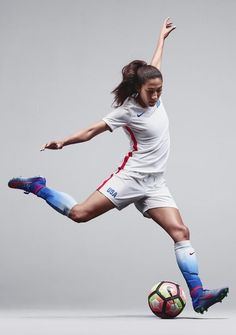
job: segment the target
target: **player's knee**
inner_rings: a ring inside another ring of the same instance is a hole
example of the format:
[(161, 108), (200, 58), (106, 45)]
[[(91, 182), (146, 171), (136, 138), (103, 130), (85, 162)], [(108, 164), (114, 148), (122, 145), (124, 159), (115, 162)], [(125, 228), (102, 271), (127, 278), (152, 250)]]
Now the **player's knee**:
[(84, 223), (88, 222), (91, 218), (91, 217), (90, 213), (86, 210), (80, 205), (75, 205), (71, 210), (69, 216), (72, 220), (78, 223)]
[(175, 241), (178, 241), (189, 240), (190, 236), (190, 233), (188, 227), (183, 224), (182, 224), (178, 226), (175, 233)]

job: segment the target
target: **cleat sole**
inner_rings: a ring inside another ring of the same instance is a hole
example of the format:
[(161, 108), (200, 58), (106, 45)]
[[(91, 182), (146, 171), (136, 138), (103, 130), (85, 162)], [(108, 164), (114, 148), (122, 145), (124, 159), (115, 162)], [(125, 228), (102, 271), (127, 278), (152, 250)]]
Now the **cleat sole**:
[(226, 297), (227, 297), (229, 290), (229, 288), (226, 288), (222, 290), (218, 298), (217, 298), (211, 302), (207, 304), (207, 302), (205, 307), (201, 306), (203, 307), (197, 307), (193, 310), (195, 310), (195, 312), (203, 314), (203, 313), (208, 311), (208, 308), (215, 304), (216, 303), (221, 302), (222, 304), (222, 300)]

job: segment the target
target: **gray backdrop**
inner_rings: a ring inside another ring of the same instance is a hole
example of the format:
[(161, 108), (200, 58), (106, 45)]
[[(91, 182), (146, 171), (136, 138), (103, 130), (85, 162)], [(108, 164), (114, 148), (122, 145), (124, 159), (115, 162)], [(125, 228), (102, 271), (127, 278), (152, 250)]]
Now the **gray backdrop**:
[(59, 139), (102, 118), (111, 109), (112, 97), (110, 92), (119, 82), (121, 68), (135, 58), (150, 61), (159, 33), (159, 29), (165, 17), (171, 16), (178, 27), (166, 42), (162, 70), (164, 77), (163, 99), (170, 118), (172, 146), (166, 177), (186, 224), (190, 227), (192, 242), (198, 253), (200, 272), (206, 287), (230, 286), (231, 295), (224, 304), (216, 307), (219, 311), (233, 306), (235, 275), (234, 259), (235, 227), (235, 109), (235, 21), (236, 2), (232, 0), (173, 1), (169, 0), (126, 1), (106, 0), (101, 1), (43, 0), (0, 0), (0, 88), (1, 120), (1, 169), (0, 308), (32, 308), (133, 309), (148, 309), (146, 302), (148, 291), (157, 282), (164, 279), (176, 280), (187, 290), (185, 283), (176, 265), (172, 241), (154, 222), (145, 219), (132, 205), (121, 212), (114, 210), (84, 225), (76, 224), (55, 212), (40, 199), (7, 188), (7, 180), (13, 176), (46, 175), (49, 186), (69, 193), (79, 201), (84, 199), (116, 168), (128, 149), (128, 143), (121, 129), (112, 134), (107, 132), (87, 143), (67, 147), (61, 151), (38, 152), (41, 144), (53, 139)]

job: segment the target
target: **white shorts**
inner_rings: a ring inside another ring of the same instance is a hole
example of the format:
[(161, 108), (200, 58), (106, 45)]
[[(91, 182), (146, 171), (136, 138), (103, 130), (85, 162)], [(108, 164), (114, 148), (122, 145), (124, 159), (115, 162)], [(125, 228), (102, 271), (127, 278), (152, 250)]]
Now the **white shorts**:
[(135, 172), (130, 173), (124, 170), (122, 170), (117, 173), (112, 174), (111, 177), (106, 180), (99, 186), (97, 190), (103, 194), (120, 210), (129, 205), (133, 202), (136, 207), (145, 217), (150, 217), (146, 212), (152, 208), (167, 207), (171, 207), (178, 208), (168, 188), (165, 183), (165, 180), (162, 173), (156, 174), (146, 174)]

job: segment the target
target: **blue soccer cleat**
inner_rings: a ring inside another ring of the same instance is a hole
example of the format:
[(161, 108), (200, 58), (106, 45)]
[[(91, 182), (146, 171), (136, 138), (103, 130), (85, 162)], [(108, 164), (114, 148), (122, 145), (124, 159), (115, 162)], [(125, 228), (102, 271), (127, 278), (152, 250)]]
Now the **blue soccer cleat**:
[(45, 187), (46, 185), (46, 180), (44, 177), (38, 176), (39, 177), (25, 178), (21, 177), (13, 178), (8, 182), (8, 186), (11, 188), (24, 190), (24, 193), (27, 194), (32, 193), (37, 194), (40, 189)]
[(229, 288), (225, 288), (209, 290), (203, 290), (201, 294), (193, 300), (193, 307), (196, 312), (199, 313), (203, 314), (204, 312), (208, 310), (208, 308), (218, 302), (222, 302), (222, 301), (227, 295), (229, 291)]

